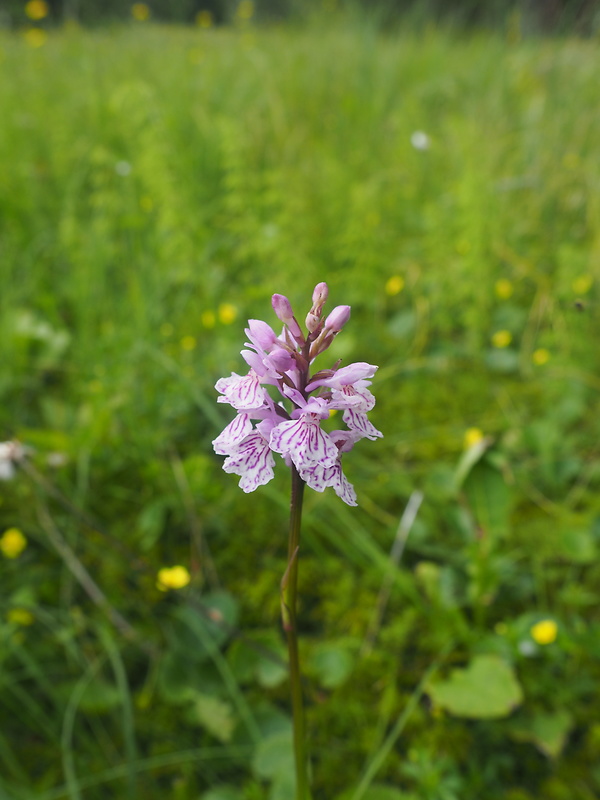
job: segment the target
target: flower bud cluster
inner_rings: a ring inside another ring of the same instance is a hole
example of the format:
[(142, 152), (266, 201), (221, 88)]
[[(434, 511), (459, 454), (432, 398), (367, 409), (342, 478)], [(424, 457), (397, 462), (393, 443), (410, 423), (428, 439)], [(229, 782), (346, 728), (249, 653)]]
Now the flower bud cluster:
[[(338, 306), (323, 320), (323, 308), (328, 296), (328, 285), (322, 281), (314, 288), (311, 307), (306, 317), (306, 333), (300, 326), (286, 297), (276, 293), (272, 298), (273, 311), (284, 326), (280, 336), (264, 321), (250, 320), (245, 331), (248, 341), (241, 354), (250, 369), (246, 375), (233, 374), (218, 381), (216, 387), (220, 394), (217, 402), (230, 404), (237, 412), (236, 417), (213, 442), (214, 452), (227, 457), (223, 465), (225, 471), (240, 476), (239, 486), (247, 493), (273, 479), (274, 454), (280, 454), (310, 487), (320, 492), (329, 486), (349, 505), (357, 505), (354, 489), (342, 472), (341, 459), (361, 438), (376, 439), (383, 435), (369, 421), (367, 414), (375, 405), (375, 399), (368, 388), (378, 367), (363, 362), (311, 372), (313, 361), (328, 348), (350, 318), (350, 306)], [(322, 421), (340, 409), (346, 429), (325, 432), (321, 426)]]

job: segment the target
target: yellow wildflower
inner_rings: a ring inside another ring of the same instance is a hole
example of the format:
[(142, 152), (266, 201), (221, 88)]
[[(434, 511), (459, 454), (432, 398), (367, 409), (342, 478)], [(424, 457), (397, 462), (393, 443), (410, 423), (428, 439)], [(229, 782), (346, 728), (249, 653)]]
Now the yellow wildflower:
[(479, 428), (473, 427), (467, 429), (464, 436), (464, 448), (468, 449), (479, 442), (484, 438), (483, 432)]
[(398, 275), (394, 275), (388, 279), (385, 285), (385, 293), (389, 296), (394, 296), (398, 294), (403, 290), (405, 283), (404, 278)]
[(140, 3), (134, 3), (131, 7), (131, 13), (133, 18), (138, 21), (145, 21), (150, 18), (151, 12), (149, 6), (145, 3), (138, 2)]
[(219, 306), (218, 313), (219, 320), (223, 324), (230, 324), (236, 319), (237, 315), (237, 308), (233, 305), (228, 303), (224, 303)]
[(26, 29), (23, 34), (25, 41), (30, 47), (37, 48), (42, 47), (45, 43), (47, 39), (47, 33), (40, 28), (34, 27)]
[(11, 528), (6, 530), (0, 539), (0, 550), (5, 557), (13, 559), (19, 556), (27, 546), (27, 540), (21, 531), (16, 528)]
[(531, 635), (535, 642), (540, 645), (547, 645), (552, 643), (557, 639), (558, 627), (555, 621), (550, 619), (544, 619), (532, 626), (530, 630)]
[(161, 591), (167, 591), (170, 589), (182, 589), (190, 583), (191, 577), (187, 568), (183, 566), (178, 565), (169, 568), (165, 567), (158, 571), (156, 587)]
[(207, 29), (213, 26), (214, 22), (213, 18), (213, 14), (208, 10), (202, 10), (197, 13), (195, 20), (199, 28)]
[(189, 335), (182, 337), (180, 344), (183, 350), (187, 351), (191, 351), (195, 349), (197, 345), (196, 337)]
[(27, 609), (18, 607), (9, 609), (6, 614), (6, 620), (10, 623), (22, 626), (31, 626), (35, 620), (34, 615)]
[(512, 336), (510, 332), (506, 330), (499, 330), (493, 334), (492, 339), (492, 343), (494, 347), (499, 348), (504, 348), (510, 345), (512, 341)]
[(43, 19), (49, 14), (49, 4), (44, 0), (29, 0), (25, 6), (25, 13), (28, 18), (35, 21)]
[(585, 274), (578, 277), (573, 281), (572, 285), (573, 291), (577, 294), (585, 294), (591, 289), (593, 282), (592, 276), (588, 274)]
[(547, 363), (550, 358), (550, 354), (548, 350), (544, 348), (539, 348), (534, 351), (532, 355), (532, 359), (535, 365), (543, 365)]
[(513, 285), (510, 280), (506, 279), (499, 279), (495, 284), (495, 292), (498, 298), (503, 299), (508, 299), (513, 293)]

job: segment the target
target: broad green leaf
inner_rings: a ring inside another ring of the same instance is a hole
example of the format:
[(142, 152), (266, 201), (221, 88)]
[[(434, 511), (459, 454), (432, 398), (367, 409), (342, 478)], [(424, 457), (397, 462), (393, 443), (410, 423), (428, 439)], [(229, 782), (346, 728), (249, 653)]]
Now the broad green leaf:
[(527, 720), (516, 722), (510, 729), (511, 736), (518, 741), (527, 741), (532, 743), (544, 754), (552, 758), (556, 757), (561, 753), (573, 724), (572, 714), (565, 710), (561, 710), (554, 713), (547, 714), (543, 713), (536, 714)]
[(471, 509), (479, 526), (495, 538), (501, 537), (507, 532), (511, 507), (511, 492), (500, 471), (485, 461), (482, 461), (475, 465), (465, 480), (463, 488)]
[(456, 716), (477, 719), (491, 719), (506, 717), (522, 702), (523, 692), (511, 666), (499, 657), (492, 655), (480, 655), (474, 657), (465, 669), (455, 669), (446, 680), (432, 680), (426, 689), (434, 703)]
[(293, 738), (291, 730), (276, 733), (262, 740), (257, 746), (252, 763), (252, 769), (257, 777), (271, 779), (294, 772)]

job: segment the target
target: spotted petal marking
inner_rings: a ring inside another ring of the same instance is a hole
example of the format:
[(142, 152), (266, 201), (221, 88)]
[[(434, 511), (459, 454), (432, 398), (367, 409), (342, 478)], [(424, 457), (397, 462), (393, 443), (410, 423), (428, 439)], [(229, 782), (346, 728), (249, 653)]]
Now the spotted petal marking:
[(372, 440), (383, 437), (382, 433), (374, 427), (372, 423), (368, 419), (365, 413), (351, 409), (347, 409), (343, 415), (343, 419), (350, 429), (358, 432), (363, 437)]
[(240, 376), (234, 373), (228, 378), (221, 378), (214, 387), (225, 396), (218, 398), (218, 402), (230, 403), (236, 410), (248, 411), (260, 408), (269, 403), (270, 398), (265, 388), (260, 385), (260, 379), (252, 368), (246, 376)]
[(233, 420), (212, 443), (215, 453), (222, 455), (232, 455), (241, 441), (252, 432), (252, 424), (247, 414), (239, 412)]
[(296, 420), (285, 421), (276, 426), (271, 433), (270, 446), (272, 450), (283, 455), (289, 455), (296, 467), (300, 470), (318, 463), (324, 466), (330, 466), (336, 462), (338, 455), (338, 450), (335, 444), (327, 434), (321, 430), (319, 421), (313, 414), (307, 414)]
[(347, 504), (351, 506), (357, 506), (357, 500), (354, 488), (343, 474), (339, 458), (336, 463), (329, 467), (323, 467), (319, 464), (303, 470), (300, 473), (301, 478), (306, 482), (308, 486), (319, 492), (323, 492), (326, 487), (332, 487), (338, 496)]
[(223, 464), (224, 472), (240, 475), (239, 487), (246, 493), (254, 491), (258, 486), (268, 483), (274, 476), (274, 458), (270, 451), (268, 441), (256, 430), (245, 438), (238, 446), (236, 453), (228, 457)]

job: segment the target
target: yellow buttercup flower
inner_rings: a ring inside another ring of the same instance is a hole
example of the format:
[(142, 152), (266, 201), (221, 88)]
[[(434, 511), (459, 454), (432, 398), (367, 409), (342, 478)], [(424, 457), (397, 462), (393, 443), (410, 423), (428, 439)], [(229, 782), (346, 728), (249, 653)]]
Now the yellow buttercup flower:
[(145, 3), (136, 3), (131, 6), (131, 13), (133, 18), (138, 21), (145, 21), (150, 18), (151, 12), (149, 6)]
[(464, 448), (468, 449), (479, 442), (484, 438), (483, 432), (479, 428), (473, 427), (466, 430), (464, 437)]
[(45, 43), (47, 39), (47, 34), (45, 30), (36, 27), (32, 27), (24, 31), (23, 35), (26, 42), (30, 47), (37, 48), (42, 47)]
[(507, 279), (499, 279), (495, 284), (495, 292), (498, 298), (503, 299), (508, 299), (513, 293), (513, 284)]
[(31, 626), (35, 620), (34, 616), (28, 609), (16, 607), (8, 610), (6, 614), (6, 620), (10, 623), (16, 624), (22, 626)]
[(224, 303), (219, 306), (218, 313), (218, 318), (222, 324), (231, 324), (236, 319), (237, 315), (237, 308), (233, 305), (228, 303)]
[(403, 290), (405, 283), (404, 278), (398, 275), (394, 275), (388, 279), (385, 285), (385, 293), (389, 296), (394, 296), (398, 294)]
[(553, 620), (549, 619), (545, 619), (537, 623), (530, 628), (530, 633), (535, 642), (540, 645), (547, 645), (552, 643), (556, 640), (558, 631), (557, 623)]
[(540, 366), (546, 364), (550, 358), (550, 354), (548, 350), (544, 348), (539, 348), (534, 351), (532, 355), (532, 359), (535, 364)]
[(0, 539), (0, 550), (5, 557), (13, 559), (19, 556), (27, 546), (27, 539), (19, 529), (15, 528), (11, 528), (6, 530)]
[(25, 14), (29, 19), (37, 21), (45, 18), (49, 13), (49, 4), (44, 0), (29, 0), (25, 6)]
[(191, 577), (187, 568), (183, 566), (177, 565), (170, 568), (166, 567), (159, 570), (156, 584), (157, 588), (162, 591), (167, 591), (171, 589), (175, 590), (183, 588), (190, 583)]
[(504, 348), (510, 345), (512, 341), (512, 336), (510, 332), (506, 330), (501, 330), (494, 333), (492, 337), (492, 343), (494, 347), (499, 348)]

